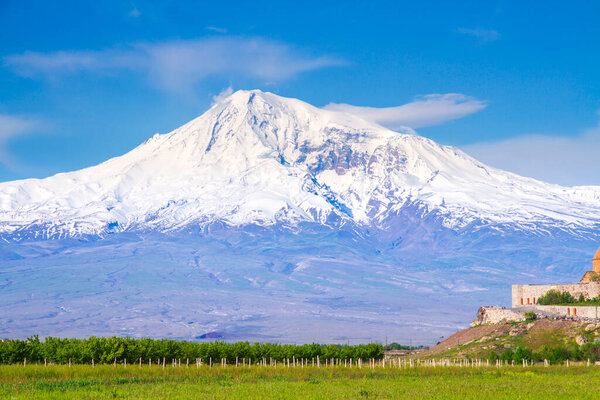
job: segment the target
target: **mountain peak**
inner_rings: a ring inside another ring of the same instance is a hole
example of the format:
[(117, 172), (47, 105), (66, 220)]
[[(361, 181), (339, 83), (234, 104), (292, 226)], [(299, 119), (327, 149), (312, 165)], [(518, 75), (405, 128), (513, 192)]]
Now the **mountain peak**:
[(252, 97), (265, 95), (263, 94), (267, 93), (258, 89), (254, 89), (250, 90), (238, 90), (223, 98), (214, 105), (228, 104), (233, 103), (240, 104), (245, 104), (249, 102)]

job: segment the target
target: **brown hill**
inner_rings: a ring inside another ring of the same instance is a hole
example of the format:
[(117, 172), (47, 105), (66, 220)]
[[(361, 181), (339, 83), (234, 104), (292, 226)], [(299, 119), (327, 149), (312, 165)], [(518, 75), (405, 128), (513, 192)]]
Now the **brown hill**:
[(600, 338), (600, 321), (594, 323), (571, 320), (540, 319), (520, 322), (506, 322), (490, 325), (482, 325), (459, 331), (431, 348), (419, 353), (417, 357), (424, 358), (463, 357), (486, 358), (492, 350), (499, 353), (507, 348), (514, 349), (520, 346), (524, 346), (536, 351), (543, 346), (557, 347), (556, 346), (580, 345)]

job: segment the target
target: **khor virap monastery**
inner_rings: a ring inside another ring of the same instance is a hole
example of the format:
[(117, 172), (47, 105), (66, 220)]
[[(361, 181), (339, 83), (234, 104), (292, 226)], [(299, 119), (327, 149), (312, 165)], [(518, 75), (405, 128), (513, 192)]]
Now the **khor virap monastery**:
[(471, 325), (501, 322), (503, 320), (522, 320), (526, 319), (524, 314), (532, 311), (539, 316), (581, 319), (598, 319), (600, 315), (600, 306), (592, 305), (540, 305), (537, 300), (551, 290), (570, 293), (575, 299), (579, 299), (582, 294), (586, 300), (595, 298), (600, 296), (600, 247), (592, 259), (592, 271), (587, 271), (581, 279), (579, 283), (546, 285), (512, 285), (512, 309), (497, 307), (483, 307), (479, 309), (478, 318)]

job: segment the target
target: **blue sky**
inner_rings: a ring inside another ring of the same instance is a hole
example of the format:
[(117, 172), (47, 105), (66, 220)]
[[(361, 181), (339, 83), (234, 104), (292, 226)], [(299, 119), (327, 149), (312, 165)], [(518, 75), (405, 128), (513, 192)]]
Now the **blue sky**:
[(164, 134), (199, 115), (208, 108), (216, 95), (228, 89), (261, 89), (321, 106), (353, 110), (392, 128), (405, 124), (440, 143), (456, 145), (490, 165), (564, 185), (600, 185), (600, 123), (600, 2), (417, 2), (231, 1), (209, 2), (142, 1), (73, 1), (51, 2), (2, 0), (0, 8), (0, 181), (44, 176), (93, 165), (126, 152), (157, 132)]

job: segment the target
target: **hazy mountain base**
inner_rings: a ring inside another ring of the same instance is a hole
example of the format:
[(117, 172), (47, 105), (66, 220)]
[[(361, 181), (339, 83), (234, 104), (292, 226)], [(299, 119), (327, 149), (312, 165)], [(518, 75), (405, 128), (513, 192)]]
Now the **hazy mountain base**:
[(102, 238), (70, 239), (1, 244), (0, 250), (3, 260), (0, 266), (0, 336), (22, 338), (34, 333), (44, 336), (124, 335), (189, 339), (262, 340), (298, 343), (311, 342), (360, 342), (393, 340), (416, 344), (430, 344), (468, 324), (480, 305), (509, 305), (511, 283), (575, 282), (587, 267), (598, 240), (592, 233), (587, 240), (558, 230), (536, 235), (500, 228), (469, 228), (461, 232), (443, 228), (422, 217), (416, 222), (398, 219), (394, 224), (396, 232), (360, 229), (350, 225), (333, 228), (310, 224), (294, 227), (274, 226), (266, 228), (253, 225), (236, 228), (217, 223), (168, 234), (148, 233), (116, 233)]

